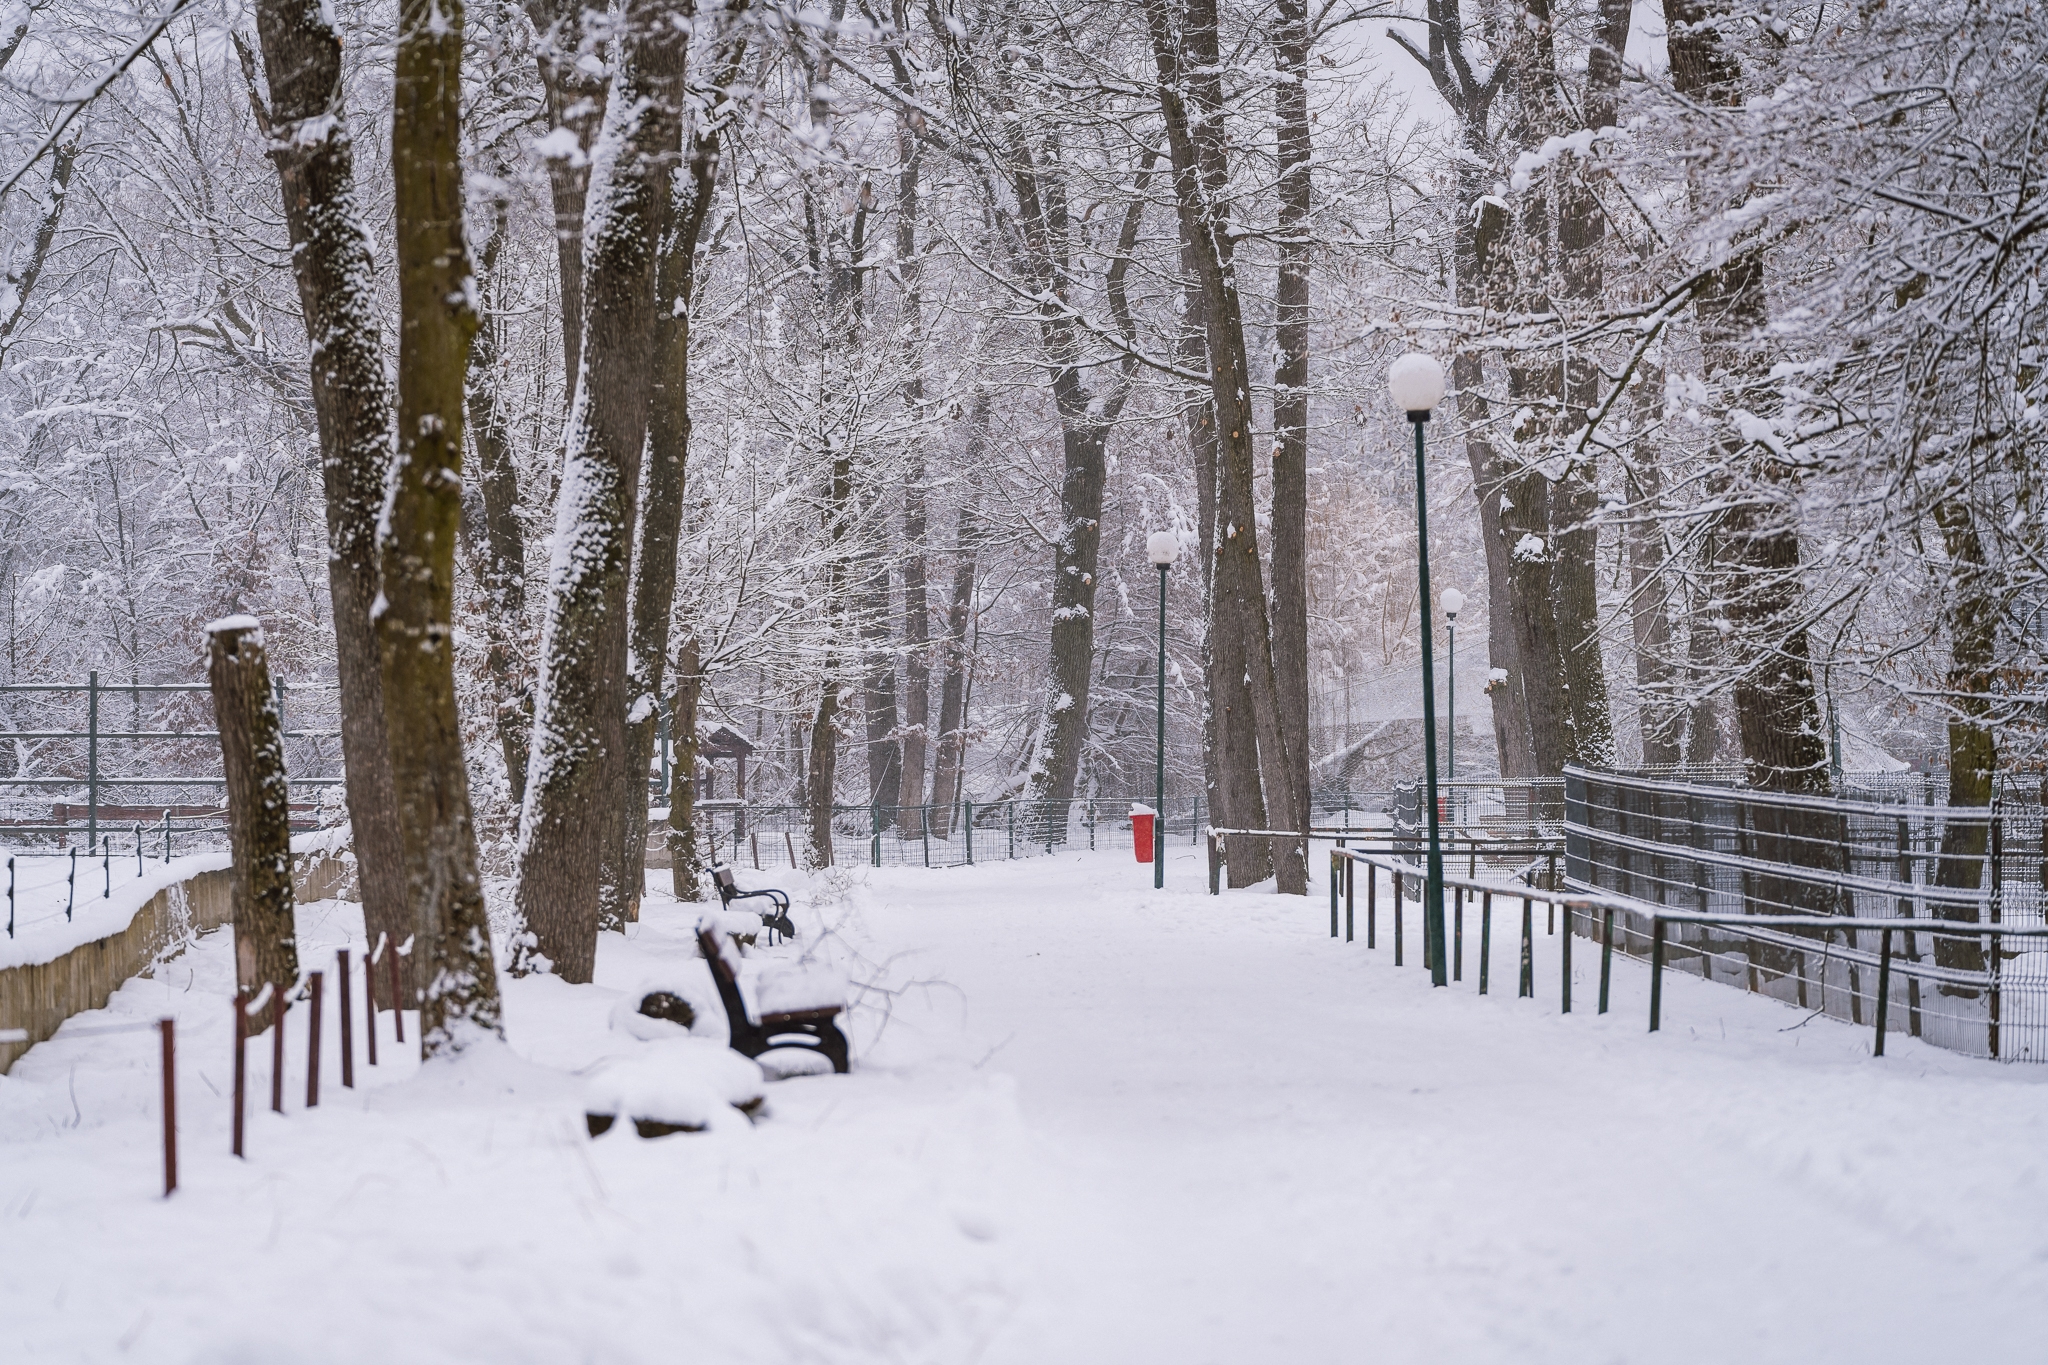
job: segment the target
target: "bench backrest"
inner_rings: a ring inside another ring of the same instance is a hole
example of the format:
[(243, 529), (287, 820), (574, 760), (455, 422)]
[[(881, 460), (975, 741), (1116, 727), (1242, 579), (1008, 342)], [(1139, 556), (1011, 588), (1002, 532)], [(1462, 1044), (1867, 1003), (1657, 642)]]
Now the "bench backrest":
[(720, 895), (722, 904), (729, 904), (737, 888), (730, 866), (719, 865), (712, 869), (714, 883)]
[(729, 1021), (743, 1028), (753, 1026), (755, 1022), (745, 1006), (732, 967), (723, 954), (718, 930), (701, 924), (698, 931), (699, 950), (707, 962)]

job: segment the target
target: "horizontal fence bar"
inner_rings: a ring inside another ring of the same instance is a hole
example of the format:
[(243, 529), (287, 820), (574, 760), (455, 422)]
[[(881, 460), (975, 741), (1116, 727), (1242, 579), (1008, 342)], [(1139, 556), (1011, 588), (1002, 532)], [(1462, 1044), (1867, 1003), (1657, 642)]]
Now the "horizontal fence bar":
[[(93, 731), (0, 732), (0, 740), (31, 740), (42, 741), (97, 738), (101, 740), (157, 741), (219, 739), (219, 732), (117, 732), (101, 730)], [(341, 732), (337, 730), (283, 731), (282, 738), (339, 738)]]
[[(99, 787), (148, 786), (170, 787), (185, 786), (225, 786), (225, 777), (133, 778), (116, 778), (103, 776), (96, 779), (55, 777), (45, 778), (26, 778), (0, 777), (0, 786), (70, 787), (87, 785), (94, 780)], [(321, 778), (292, 777), (287, 779), (290, 786), (345, 786), (345, 778)]]

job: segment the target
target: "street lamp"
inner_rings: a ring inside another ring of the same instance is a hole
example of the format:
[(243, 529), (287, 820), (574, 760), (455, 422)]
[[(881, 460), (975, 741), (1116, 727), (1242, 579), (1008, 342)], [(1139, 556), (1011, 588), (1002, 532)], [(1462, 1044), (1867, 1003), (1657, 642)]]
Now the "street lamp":
[(1447, 619), (1447, 626), (1449, 662), (1447, 685), (1446, 767), (1449, 782), (1455, 784), (1457, 780), (1455, 764), (1455, 628), (1457, 619), (1465, 604), (1464, 595), (1455, 589), (1446, 589), (1439, 599)]
[(1440, 363), (1428, 354), (1410, 353), (1397, 358), (1388, 371), (1388, 386), (1393, 401), (1406, 415), (1414, 431), (1418, 535), (1418, 566), (1422, 653), (1427, 823), (1429, 840), (1425, 900), (1425, 933), (1430, 955), (1432, 984), (1439, 987), (1448, 985), (1443, 894), (1443, 870), (1439, 823), (1433, 666), (1432, 602), (1429, 578), (1424, 430), (1432, 411), (1445, 393), (1445, 377)]
[(1157, 738), (1153, 832), (1153, 857), (1155, 889), (1163, 888), (1164, 826), (1164, 772), (1167, 575), (1178, 554), (1178, 539), (1172, 531), (1160, 531), (1149, 535), (1147, 543), (1148, 559), (1159, 570), (1159, 613), (1157, 695)]

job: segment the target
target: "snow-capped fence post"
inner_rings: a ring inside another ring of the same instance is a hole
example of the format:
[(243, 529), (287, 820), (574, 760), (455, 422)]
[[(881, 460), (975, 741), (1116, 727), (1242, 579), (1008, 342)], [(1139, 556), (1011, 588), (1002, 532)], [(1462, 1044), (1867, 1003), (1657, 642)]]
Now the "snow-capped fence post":
[(966, 862), (969, 866), (973, 866), (973, 831), (974, 827), (972, 801), (963, 801)]
[(399, 958), (407, 952), (407, 947), (401, 946), (393, 950), (386, 958), (389, 976), (391, 1007), (394, 1014), (394, 1040), (402, 1044), (405, 1040), (403, 1025), (404, 999), (402, 994)]
[(882, 865), (881, 854), (881, 829), (880, 806), (877, 804), (870, 807), (871, 821), (871, 855), (872, 865), (878, 868)]
[(1402, 875), (1397, 871), (1392, 874), (1393, 888), (1392, 906), (1394, 923), (1394, 965), (1398, 967), (1403, 965), (1404, 951), (1404, 917)]
[(271, 1109), (278, 1114), (284, 1113), (283, 1092), (285, 1061), (284, 1032), (288, 1005), (287, 992), (273, 991), (270, 999), (273, 1031), (272, 1049)]
[(350, 965), (348, 949), (337, 949), (338, 995), (342, 1083), (345, 1088), (353, 1088), (353, 1046)]
[(1211, 896), (1220, 895), (1220, 876), (1222, 864), (1221, 842), (1213, 830), (1208, 832), (1208, 889)]
[(1339, 881), (1341, 874), (1341, 855), (1333, 849), (1330, 860), (1329, 893), (1330, 936), (1334, 941), (1339, 935)]
[(323, 991), (323, 973), (316, 971), (309, 974), (310, 1010), (308, 1029), (307, 1108), (317, 1107), (319, 1101), (320, 1055)]
[(372, 1066), (378, 1065), (375, 987), (375, 969), (388, 942), (388, 935), (380, 933), (375, 948), (366, 954), (364, 975), (366, 1006), (366, 1047), (368, 1064)]
[(163, 1108), (164, 1191), (166, 1198), (176, 1190), (177, 1180), (174, 1019), (166, 1017), (158, 1021), (161, 1038)]

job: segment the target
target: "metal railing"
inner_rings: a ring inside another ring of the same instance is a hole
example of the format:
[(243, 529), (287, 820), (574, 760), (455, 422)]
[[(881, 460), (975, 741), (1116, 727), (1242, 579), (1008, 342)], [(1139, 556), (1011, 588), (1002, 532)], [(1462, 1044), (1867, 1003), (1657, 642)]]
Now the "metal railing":
[[(84, 820), (0, 820), (0, 837), (15, 835), (68, 838), (83, 833), (88, 851), (98, 846), (106, 792), (180, 790), (225, 791), (224, 776), (108, 774), (102, 770), (102, 743), (166, 745), (219, 739), (217, 731), (206, 729), (109, 729), (102, 726), (101, 711), (104, 700), (127, 697), (139, 712), (142, 695), (208, 694), (207, 684), (102, 684), (95, 670), (84, 684), (0, 684), (0, 696), (85, 697), (85, 728), (46, 728), (0, 730), (0, 739), (25, 743), (82, 742), (83, 752), (62, 756), (82, 772), (0, 777), (0, 791), (37, 792), (82, 791)], [(116, 805), (112, 824), (129, 825), (138, 808), (158, 811), (158, 820), (201, 818), (207, 824), (188, 828), (220, 828), (221, 814), (180, 810), (189, 802), (167, 801)], [(342, 777), (293, 777), (288, 780), (294, 789), (343, 786)], [(286, 739), (327, 739), (339, 737), (338, 729), (284, 730)], [(289, 690), (281, 676), (273, 684), (280, 717), (285, 716)], [(312, 828), (303, 819), (294, 828)]]
[[(1886, 1034), (1901, 1031), (1925, 1037), (1911, 1017), (1901, 1030), (1900, 1015), (1910, 1009), (1907, 947), (1915, 937), (1976, 945), (1997, 959), (2005, 941), (2020, 940), (2029, 956), (2048, 950), (2048, 925), (1965, 924), (1926, 917), (1769, 916), (1737, 911), (1721, 913), (1651, 906), (1625, 898), (1536, 883), (1534, 865), (1515, 883), (1445, 874), (1451, 982), (1463, 981), (1466, 906), (1476, 904), (1479, 920), (1478, 993), (1489, 993), (1494, 898), (1521, 902), (1518, 998), (1535, 996), (1533, 906), (1545, 905), (1547, 933), (1556, 936), (1561, 911), (1559, 1012), (1573, 1012), (1573, 937), (1599, 938), (1601, 944), (1597, 1012), (1609, 1012), (1614, 952), (1643, 957), (1650, 967), (1648, 1030), (1657, 1033), (1663, 1021), (1663, 975), (1675, 955), (1691, 950), (1698, 958), (1703, 976), (1712, 980), (1712, 952), (1674, 936), (1686, 928), (1736, 930), (1739, 938), (1762, 939), (1781, 933), (1813, 933), (1826, 945), (1837, 935), (1872, 934), (1871, 948), (1837, 947), (1833, 951), (1844, 960), (1855, 959), (1871, 972), (1868, 1017), (1852, 1011), (1847, 1022), (1874, 1026), (1873, 1056), (1884, 1056)], [(1388, 873), (1393, 881), (1394, 966), (1404, 966), (1404, 883), (1423, 876), (1403, 858), (1355, 849), (1331, 850), (1330, 936), (1355, 942), (1357, 911), (1356, 868), (1366, 866), (1366, 947), (1377, 948), (1378, 873)], [(1990, 1055), (2012, 1059), (2043, 1060), (2037, 1027), (2000, 1053), (1994, 1042)], [(1975, 979), (1996, 998), (2001, 987), (1995, 969)], [(1423, 968), (1430, 968), (1428, 937), (1423, 936)], [(1641, 951), (1631, 952), (1630, 935), (1640, 935)], [(1861, 999), (1852, 984), (1847, 998), (1851, 1005)]]
[(2040, 807), (1956, 807), (1769, 793), (1736, 787), (1575, 768), (1567, 770), (1564, 880), (1567, 887), (1614, 897), (1622, 950), (1634, 956), (1691, 955), (1703, 976), (1862, 1025), (1880, 1015), (1904, 1020), (1906, 1032), (1948, 1050), (2003, 1059), (2048, 1060), (2048, 923), (2043, 914), (2043, 823)]

